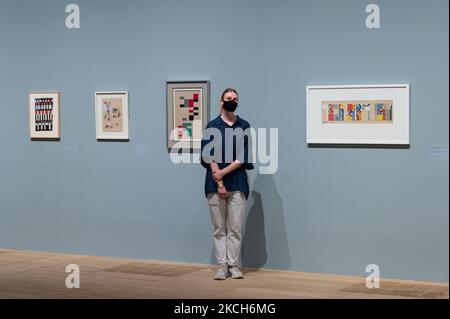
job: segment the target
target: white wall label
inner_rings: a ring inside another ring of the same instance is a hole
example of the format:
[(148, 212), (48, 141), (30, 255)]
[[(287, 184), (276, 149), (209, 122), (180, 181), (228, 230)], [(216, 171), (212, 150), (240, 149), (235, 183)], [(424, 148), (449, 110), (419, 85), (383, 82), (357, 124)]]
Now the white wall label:
[(78, 153), (79, 151), (79, 142), (76, 140), (66, 140), (68, 141), (64, 141), (63, 146), (66, 152), (67, 151), (69, 153)]
[(147, 144), (145, 142), (141, 142), (135, 141), (136, 142), (132, 142), (132, 149), (135, 154), (144, 155), (148, 154), (149, 153)]
[(435, 160), (448, 160), (449, 158), (449, 146), (447, 145), (432, 145), (430, 148), (430, 159)]

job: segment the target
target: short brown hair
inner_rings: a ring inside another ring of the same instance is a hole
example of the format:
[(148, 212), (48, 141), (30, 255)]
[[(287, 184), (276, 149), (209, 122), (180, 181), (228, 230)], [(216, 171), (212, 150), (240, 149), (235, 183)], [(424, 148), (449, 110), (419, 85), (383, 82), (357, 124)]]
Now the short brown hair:
[(226, 94), (230, 92), (232, 92), (235, 93), (239, 98), (239, 94), (236, 89), (232, 88), (228, 88), (224, 90), (221, 96), (221, 101), (225, 101), (224, 100), (225, 93)]

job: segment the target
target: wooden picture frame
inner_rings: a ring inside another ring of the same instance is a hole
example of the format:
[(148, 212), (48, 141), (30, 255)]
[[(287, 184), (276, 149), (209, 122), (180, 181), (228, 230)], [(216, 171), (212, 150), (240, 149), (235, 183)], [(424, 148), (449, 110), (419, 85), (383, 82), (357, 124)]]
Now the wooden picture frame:
[(195, 151), (201, 149), (201, 141), (203, 132), (209, 120), (210, 86), (209, 81), (169, 81), (166, 83), (167, 111), (167, 147), (170, 152), (173, 149), (181, 150), (179, 149)]

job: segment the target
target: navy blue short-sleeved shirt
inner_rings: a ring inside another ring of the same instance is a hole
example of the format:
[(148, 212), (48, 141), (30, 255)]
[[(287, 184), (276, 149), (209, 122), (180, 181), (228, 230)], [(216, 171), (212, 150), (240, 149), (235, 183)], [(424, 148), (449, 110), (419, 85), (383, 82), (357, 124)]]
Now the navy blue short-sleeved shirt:
[[(226, 167), (236, 160), (240, 160), (243, 164), (239, 168), (224, 176), (223, 181), (226, 189), (231, 192), (236, 191), (242, 191), (248, 199), (249, 191), (248, 179), (246, 170), (252, 170), (254, 166), (251, 160), (251, 155), (249, 152), (249, 146), (251, 146), (251, 134), (245, 134), (250, 128), (250, 124), (246, 121), (238, 116), (236, 116), (236, 120), (234, 124), (230, 126), (219, 116), (209, 122), (206, 127), (201, 144), (201, 165), (206, 168), (205, 185), (205, 196), (209, 193), (218, 193), (217, 186), (212, 176), (212, 171), (210, 167), (211, 157), (215, 157), (214, 161), (218, 164), (219, 168), (222, 169)], [(214, 140), (217, 136), (209, 134), (209, 128), (218, 129), (214, 132), (221, 134), (222, 143)], [(233, 151), (226, 156), (226, 146), (231, 148), (231, 139), (226, 138), (227, 135), (234, 134), (232, 137)], [(211, 148), (212, 144), (207, 145), (215, 142), (216, 147), (221, 144), (222, 148), (221, 154), (216, 148)], [(241, 129), (244, 134), (238, 134), (237, 130)], [(210, 150), (203, 153), (207, 146)]]

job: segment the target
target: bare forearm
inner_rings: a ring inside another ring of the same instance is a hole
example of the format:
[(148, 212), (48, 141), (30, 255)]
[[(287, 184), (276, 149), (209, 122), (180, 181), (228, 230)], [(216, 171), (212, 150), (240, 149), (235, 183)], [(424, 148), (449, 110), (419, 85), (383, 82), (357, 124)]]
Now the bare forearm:
[(216, 162), (212, 162), (211, 164), (210, 162), (210, 167), (213, 173), (218, 170), (219, 170), (218, 164)]
[(243, 163), (242, 163), (237, 160), (235, 161), (222, 170), (224, 174), (225, 175), (226, 175), (239, 168), (239, 167), (243, 165)]
[(219, 184), (222, 184), (222, 178), (233, 171), (240, 167), (243, 164), (237, 160), (232, 163), (226, 167), (224, 169), (220, 170), (217, 165), (213, 166), (214, 163), (211, 164), (211, 168), (214, 180), (220, 186)]
[[(213, 162), (210, 165), (211, 170), (213, 175), (218, 171), (220, 171), (220, 170), (217, 163)], [(217, 180), (215, 177), (214, 179), (216, 183), (218, 188), (223, 188), (224, 186), (222, 180)]]

